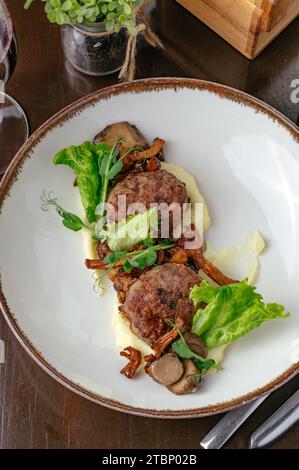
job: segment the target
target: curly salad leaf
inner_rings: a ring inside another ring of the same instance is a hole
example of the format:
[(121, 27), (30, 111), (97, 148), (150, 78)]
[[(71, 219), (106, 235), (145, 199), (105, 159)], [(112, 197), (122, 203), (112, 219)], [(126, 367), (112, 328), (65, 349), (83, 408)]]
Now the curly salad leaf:
[(210, 349), (215, 348), (221, 345), (229, 344), (261, 325), (262, 323), (279, 318), (287, 318), (290, 314), (286, 314), (283, 306), (278, 304), (273, 303), (265, 304), (261, 295), (255, 292), (255, 287), (251, 286), (246, 279), (242, 282), (223, 286), (211, 286), (206, 281), (202, 281), (200, 286), (194, 287), (189, 294), (196, 307), (202, 304), (208, 304), (204, 307), (199, 308), (193, 319), (192, 332), (201, 337), (205, 344)]
[(98, 163), (108, 157), (110, 153), (110, 148), (105, 144), (101, 144), (95, 145), (88, 141), (78, 146), (70, 146), (61, 150), (54, 158), (54, 164), (63, 164), (69, 166), (73, 171), (75, 175), (81, 199), (86, 215), (88, 222), (93, 223), (96, 219), (95, 210), (100, 198), (101, 181), (99, 175)]
[(122, 140), (120, 137), (111, 148), (107, 143), (93, 144), (89, 140), (78, 146), (70, 146), (61, 150), (54, 158), (54, 164), (63, 164), (69, 166), (74, 172), (79, 190), (81, 199), (86, 214), (87, 220), (91, 223), (103, 219), (105, 211), (104, 205), (106, 201), (109, 183), (123, 170), (123, 159), (137, 148), (131, 146), (125, 153), (120, 156), (120, 149), (119, 145)]

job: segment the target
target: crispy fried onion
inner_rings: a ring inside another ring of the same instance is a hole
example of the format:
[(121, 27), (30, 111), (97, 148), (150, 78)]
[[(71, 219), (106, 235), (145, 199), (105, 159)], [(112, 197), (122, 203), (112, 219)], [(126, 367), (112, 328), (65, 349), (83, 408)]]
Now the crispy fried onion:
[(178, 315), (175, 322), (178, 328), (174, 328), (173, 328), (157, 340), (153, 342), (152, 347), (155, 353), (156, 357), (156, 358), (160, 358), (165, 349), (175, 340), (176, 340), (179, 335), (178, 329), (182, 330), (185, 324), (184, 320), (180, 317)]
[(122, 374), (126, 375), (127, 378), (132, 379), (135, 375), (137, 371), (141, 364), (142, 357), (140, 351), (130, 346), (121, 351), (120, 354), (121, 356), (126, 357), (129, 361), (129, 362), (121, 371)]
[(232, 279), (226, 276), (217, 268), (209, 261), (204, 257), (201, 251), (193, 251), (190, 257), (197, 266), (211, 279), (217, 284), (221, 286), (230, 284), (238, 282), (238, 281)]
[(168, 332), (161, 337), (153, 343), (152, 348), (155, 352), (157, 358), (160, 358), (163, 352), (167, 347), (170, 344), (179, 336), (178, 331), (174, 328)]
[(195, 228), (193, 223), (190, 228), (190, 234), (188, 230), (177, 242), (177, 253), (175, 253), (171, 262), (178, 263), (183, 263), (184, 259), (184, 252), (188, 262), (189, 259), (211, 279), (218, 285), (226, 285), (238, 282), (224, 275), (220, 270), (204, 257), (203, 252), (202, 246), (196, 249), (185, 249), (186, 242), (190, 241), (190, 236), (194, 235), (192, 241), (196, 240), (200, 243), (200, 236), (198, 232)]
[(165, 140), (158, 138), (156, 138), (153, 142), (152, 146), (148, 149), (144, 150), (140, 152), (134, 152), (130, 155), (131, 161), (142, 161), (150, 159), (156, 156), (162, 151), (165, 144)]
[(154, 157), (148, 160), (147, 159), (145, 170), (147, 172), (152, 172), (157, 171), (161, 168), (161, 164), (160, 160), (156, 157)]
[(171, 253), (172, 255), (170, 259), (169, 258), (168, 263), (183, 264), (187, 264), (188, 260), (188, 251), (181, 248), (174, 248)]
[[(160, 162), (163, 158), (163, 148), (165, 144), (164, 140), (159, 138), (155, 138), (153, 142), (151, 147), (146, 149), (133, 149), (128, 155), (123, 155), (129, 151), (119, 143), (118, 147), (120, 148), (120, 156), (122, 157), (123, 169), (121, 175), (137, 172), (144, 171), (151, 172), (160, 169)], [(147, 166), (142, 165), (145, 161)]]
[(95, 260), (86, 259), (85, 262), (87, 269), (96, 270), (105, 270), (112, 267), (117, 266), (123, 265), (125, 260), (121, 260), (118, 262), (114, 264), (107, 264), (103, 261), (99, 259)]

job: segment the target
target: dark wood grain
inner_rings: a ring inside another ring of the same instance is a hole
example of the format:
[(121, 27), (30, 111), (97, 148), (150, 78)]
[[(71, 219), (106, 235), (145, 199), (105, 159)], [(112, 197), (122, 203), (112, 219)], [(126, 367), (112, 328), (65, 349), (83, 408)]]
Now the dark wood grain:
[[(198, 448), (200, 440), (218, 420), (219, 416), (192, 420), (162, 421), (131, 416), (112, 411), (93, 404), (75, 395), (56, 383), (33, 362), (16, 341), (0, 314), (0, 339), (5, 340), (6, 356), (5, 365), (0, 365), (0, 448)], [(244, 90), (262, 99), (284, 113), (296, 123), (298, 119), (299, 107), (290, 101), (291, 81), (299, 77), (299, 19), (295, 20), (282, 35), (277, 38), (259, 58), (252, 62), (246, 59), (172, 0), (159, 0), (151, 15), (155, 25), (166, 46), (166, 52), (155, 50), (141, 43), (138, 52), (138, 78), (157, 76), (190, 76), (224, 83)], [(30, 12), (24, 13), (21, 0), (8, 0), (19, 42), (19, 56), (16, 70), (7, 89), (22, 105), (27, 113), (32, 131), (61, 108), (89, 92), (117, 82), (117, 77), (93, 78), (82, 75), (74, 70), (65, 60), (62, 54), (58, 27), (47, 22), (42, 13), (40, 2), (35, 2)], [(237, 448), (246, 448), (252, 431), (299, 387), (299, 376), (273, 395), (266, 402), (229, 442), (228, 447)], [(299, 424), (277, 442), (272, 448), (299, 448)]]

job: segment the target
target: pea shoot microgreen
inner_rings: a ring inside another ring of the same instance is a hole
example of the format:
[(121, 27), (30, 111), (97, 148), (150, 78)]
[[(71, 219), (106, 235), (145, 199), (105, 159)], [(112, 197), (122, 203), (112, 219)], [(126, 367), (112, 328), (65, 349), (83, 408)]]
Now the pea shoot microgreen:
[(172, 343), (172, 350), (182, 359), (192, 359), (195, 365), (199, 370), (203, 374), (207, 373), (211, 368), (219, 369), (214, 359), (206, 359), (192, 351), (186, 341), (180, 329), (175, 322), (168, 318), (164, 318), (164, 322), (169, 326), (176, 329), (180, 337), (180, 339)]
[(120, 149), (118, 145), (125, 139), (120, 137), (116, 141), (109, 152), (104, 154), (99, 157), (98, 161), (99, 175), (101, 183), (100, 186), (100, 194), (99, 203), (96, 210), (96, 213), (98, 220), (103, 219), (105, 211), (104, 205), (106, 201), (109, 184), (123, 169), (123, 160), (132, 152), (141, 149), (138, 147), (130, 147), (124, 154), (120, 156)]
[(133, 268), (137, 268), (141, 270), (147, 267), (155, 265), (157, 258), (157, 252), (161, 250), (166, 250), (174, 247), (176, 245), (168, 240), (164, 240), (156, 245), (154, 245), (154, 240), (148, 239), (141, 243), (146, 245), (146, 249), (135, 251), (119, 252), (115, 252), (107, 256), (103, 261), (107, 264), (117, 264), (120, 260), (125, 260), (123, 268), (127, 273), (131, 272)]
[(41, 208), (43, 211), (47, 211), (50, 207), (54, 207), (59, 216), (62, 218), (62, 222), (65, 227), (75, 232), (79, 231), (84, 227), (90, 229), (90, 227), (84, 223), (80, 217), (72, 213), (67, 211), (60, 206), (58, 202), (58, 198), (57, 198), (52, 190), (48, 194), (44, 191), (41, 199), (42, 203)]

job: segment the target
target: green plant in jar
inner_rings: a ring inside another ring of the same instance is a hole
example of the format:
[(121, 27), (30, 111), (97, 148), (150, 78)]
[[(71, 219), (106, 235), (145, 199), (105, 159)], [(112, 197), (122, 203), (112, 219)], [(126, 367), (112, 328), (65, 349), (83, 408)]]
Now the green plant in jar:
[[(72, 24), (103, 22), (108, 32), (119, 32), (121, 28), (126, 28), (131, 35), (136, 36), (138, 32), (136, 25), (136, 17), (138, 9), (143, 6), (145, 0), (42, 0), (45, 5), (45, 11), (50, 22), (55, 23), (59, 25)], [(25, 0), (25, 10), (30, 7), (34, 0)]]

